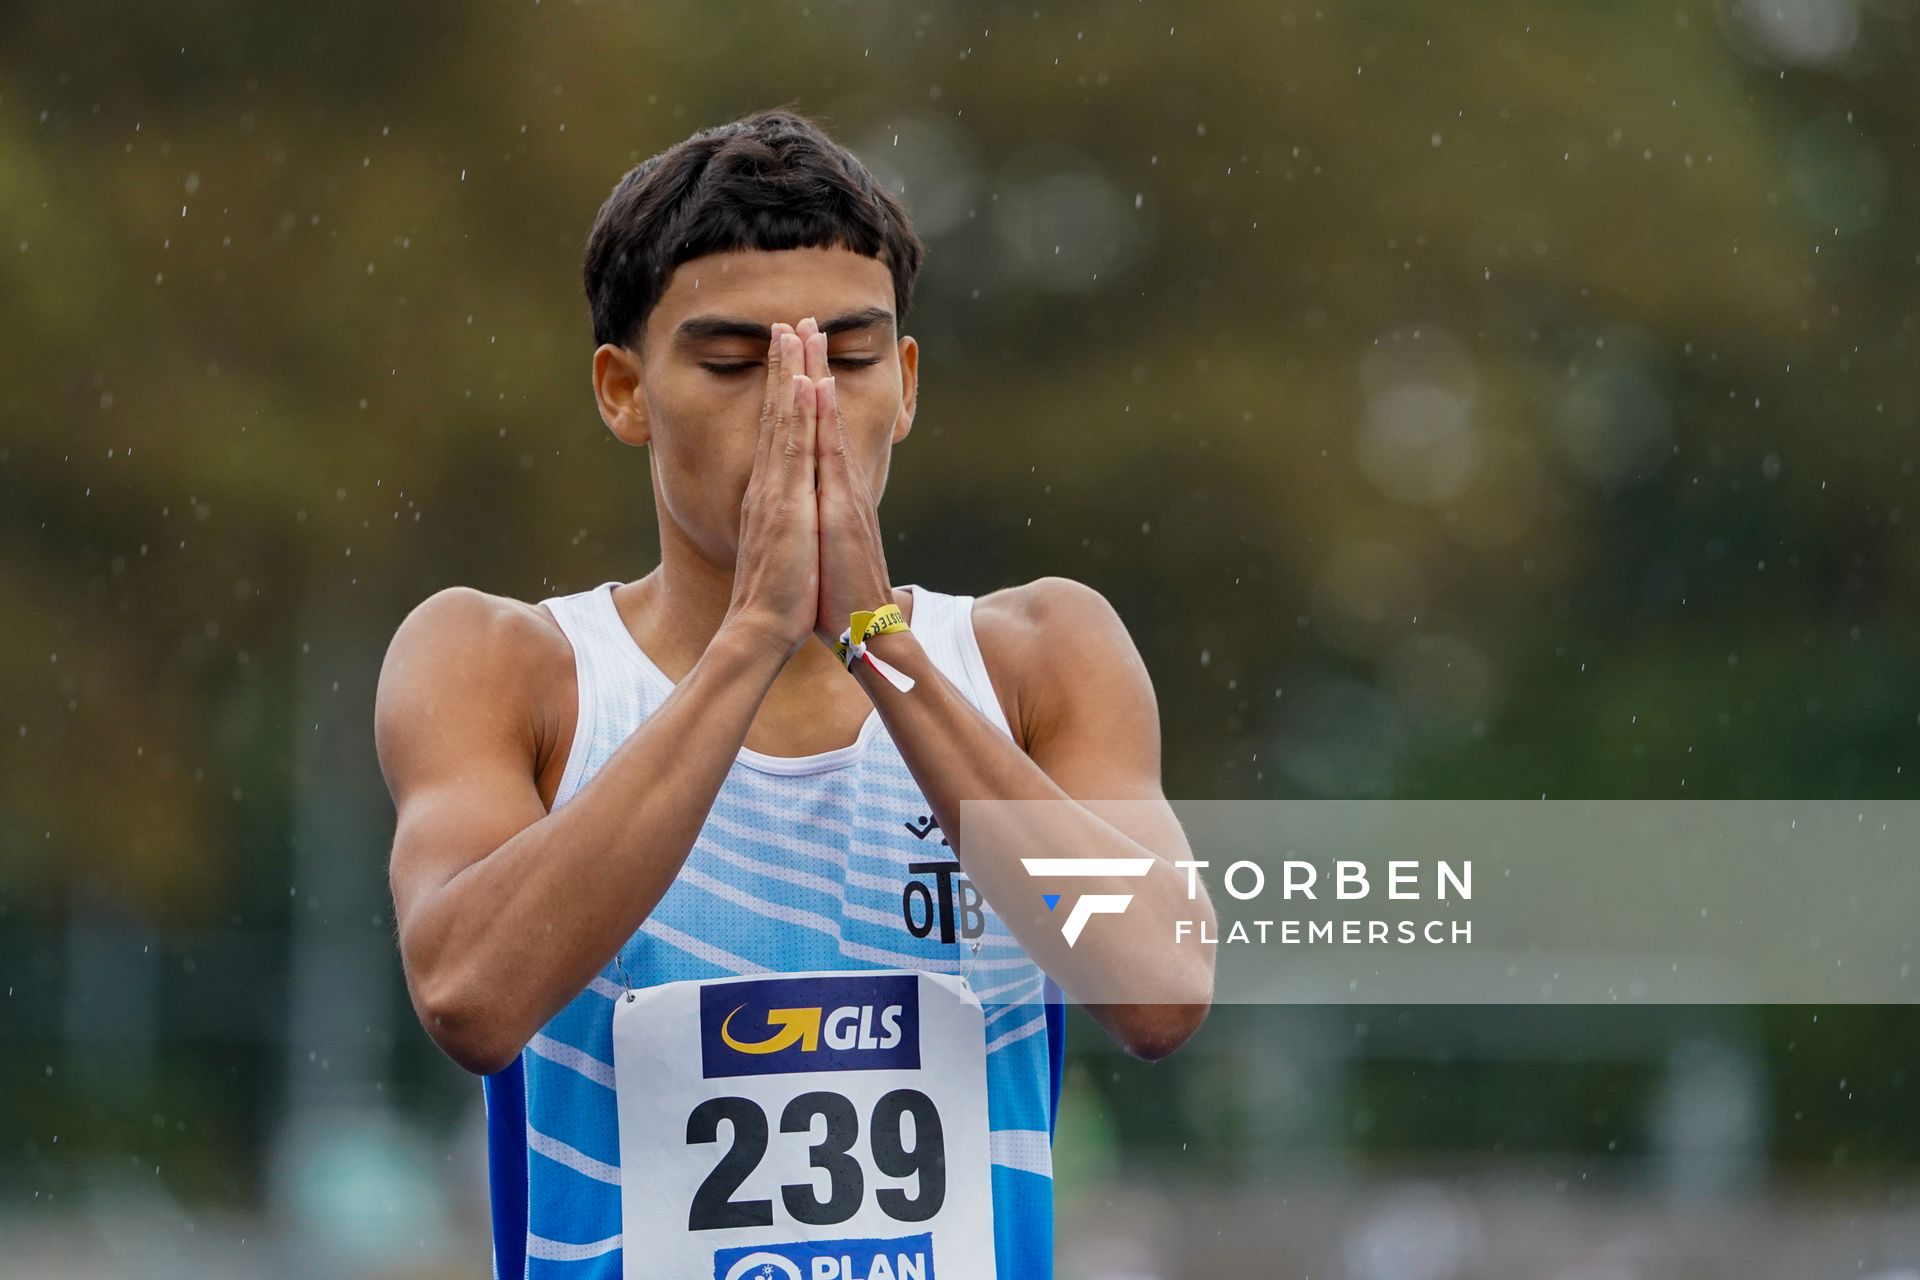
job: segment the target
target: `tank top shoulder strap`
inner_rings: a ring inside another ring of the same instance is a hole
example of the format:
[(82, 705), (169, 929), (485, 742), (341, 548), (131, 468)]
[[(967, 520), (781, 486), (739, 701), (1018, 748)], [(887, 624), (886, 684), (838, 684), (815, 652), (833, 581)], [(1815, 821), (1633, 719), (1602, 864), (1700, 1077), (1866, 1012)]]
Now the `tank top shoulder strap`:
[(576, 730), (554, 805), (555, 809), (572, 797), (582, 783), (582, 775), (609, 741), (615, 745), (633, 727), (633, 723), (664, 695), (625, 650), (632, 643), (612, 603), (610, 590), (618, 581), (611, 581), (574, 593), (550, 596), (540, 601), (556, 621), (572, 647), (578, 695)]
[(540, 602), (552, 615), (571, 645), (580, 682), (580, 690), (583, 703), (587, 702), (597, 686), (612, 677), (608, 669), (614, 656), (604, 634), (599, 597), (605, 596), (606, 584), (578, 592), (548, 597)]
[(547, 597), (538, 602), (550, 612), (570, 641), (577, 643), (587, 610), (589, 593), (596, 588), (569, 594), (559, 594)]
[(918, 584), (910, 584), (914, 595), (914, 612), (908, 623), (935, 664), (968, 698), (993, 724), (1012, 737), (1011, 729), (985, 666), (971, 616), (976, 597), (939, 592)]

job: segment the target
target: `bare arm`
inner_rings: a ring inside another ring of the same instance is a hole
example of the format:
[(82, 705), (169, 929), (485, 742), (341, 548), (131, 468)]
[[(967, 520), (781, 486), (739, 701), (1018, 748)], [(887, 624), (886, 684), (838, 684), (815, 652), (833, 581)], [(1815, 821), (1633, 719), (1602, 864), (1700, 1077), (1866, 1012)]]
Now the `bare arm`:
[(659, 903), (687, 856), (783, 656), (776, 645), (743, 629), (723, 630), (688, 675), (568, 804), (548, 815), (537, 792), (524, 660), (530, 622), (505, 616), (500, 603), (457, 587), (440, 593), (417, 608), (396, 634), (382, 672), (375, 719), (379, 753), (398, 810), (390, 876), (404, 967), (415, 1010), (434, 1041), (466, 1070), (489, 1073), (509, 1064), (537, 1029), (587, 985)]
[[(997, 730), (935, 668), (911, 631), (878, 636), (872, 648), (920, 682), (904, 694), (862, 664), (856, 669), (967, 873), (1031, 956), (1137, 1057), (1157, 1060), (1184, 1043), (1204, 1019), (1212, 1002), (1213, 948), (1176, 940), (1175, 919), (1214, 919), (1205, 891), (1189, 900), (1186, 875), (1173, 862), (1192, 856), (1182, 828), (1161, 790), (1159, 714), (1148, 674), (1120, 618), (1095, 590), (1064, 578), (1044, 578), (980, 604), (979, 614), (997, 613), (992, 658), (1016, 685), (1025, 751)], [(1076, 877), (1049, 885), (1017, 864), (1014, 853), (1060, 858), (1151, 860), (1151, 869), (1139, 877)], [(1063, 908), (1045, 907), (1040, 892), (1049, 886), (1073, 894), (1130, 894), (1133, 900), (1123, 914), (1102, 916), (1070, 946), (1061, 932)], [(961, 815), (965, 799), (1051, 801), (995, 820), (994, 834), (970, 841)]]
[(789, 329), (773, 338), (796, 352), (786, 375), (772, 350), (754, 473), (746, 491), (732, 605), (707, 649), (674, 690), (566, 805), (548, 815), (536, 785), (538, 690), (558, 659), (544, 623), (523, 605), (460, 588), (442, 591), (417, 607), (396, 632), (383, 665), (376, 702), (376, 741), (398, 816), (389, 872), (403, 964), (415, 1011), (438, 1046), (466, 1070), (486, 1074), (506, 1067), (540, 1027), (586, 986), (653, 911), (684, 863), (773, 679), (812, 629), (817, 603), (817, 535), (814, 521), (812, 413), (793, 413), (798, 344)]

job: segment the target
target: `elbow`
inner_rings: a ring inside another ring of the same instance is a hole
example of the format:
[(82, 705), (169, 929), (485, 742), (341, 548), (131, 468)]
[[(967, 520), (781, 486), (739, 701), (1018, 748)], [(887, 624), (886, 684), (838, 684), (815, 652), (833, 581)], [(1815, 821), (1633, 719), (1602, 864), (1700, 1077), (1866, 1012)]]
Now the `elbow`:
[(1159, 971), (1150, 996), (1143, 990), (1144, 1000), (1121, 1007), (1122, 1016), (1110, 1026), (1121, 1047), (1133, 1058), (1149, 1063), (1160, 1061), (1182, 1047), (1199, 1029), (1212, 1009), (1214, 981), (1213, 953), (1211, 948), (1189, 949), (1176, 958), (1176, 962)]
[(497, 1041), (475, 1039), (466, 1041), (447, 1041), (439, 1042), (443, 1052), (462, 1069), (474, 1075), (483, 1076), (493, 1075), (510, 1067), (519, 1056), (519, 1050), (505, 1047)]
[(512, 1065), (524, 1046), (474, 1016), (443, 1008), (431, 1008), (420, 1015), (434, 1042), (449, 1059), (469, 1073), (482, 1076), (495, 1074)]
[(1104, 1002), (1089, 1007), (1119, 1046), (1134, 1059), (1150, 1063), (1160, 1061), (1182, 1047), (1206, 1020), (1213, 1002), (1214, 974), (1211, 948), (1192, 947), (1175, 955), (1171, 962), (1148, 966), (1145, 974), (1136, 974), (1128, 983), (1130, 998), (1120, 1002)]
[(526, 1037), (515, 1037), (504, 1029), (497, 1002), (489, 1002), (470, 984), (422, 982), (412, 993), (417, 1017), (433, 1042), (445, 1055), (464, 1070), (475, 1075), (491, 1075), (510, 1067), (523, 1049)]
[(1130, 1056), (1141, 1061), (1151, 1063), (1164, 1059), (1187, 1043), (1205, 1020), (1211, 1008), (1210, 994), (1193, 1003), (1131, 1006), (1128, 1016), (1116, 1030), (1116, 1040)]

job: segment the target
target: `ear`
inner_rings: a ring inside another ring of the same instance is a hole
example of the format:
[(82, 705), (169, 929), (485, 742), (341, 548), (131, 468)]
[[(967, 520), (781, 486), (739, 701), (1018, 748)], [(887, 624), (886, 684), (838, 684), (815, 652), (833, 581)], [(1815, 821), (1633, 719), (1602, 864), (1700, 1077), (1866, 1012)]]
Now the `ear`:
[(647, 419), (642, 370), (638, 357), (629, 349), (611, 344), (603, 344), (594, 353), (592, 368), (595, 396), (602, 419), (614, 435), (625, 444), (637, 447), (646, 445), (650, 439), (650, 425)]
[(910, 432), (917, 402), (917, 342), (911, 335), (900, 338), (899, 349), (903, 396), (901, 412), (897, 418), (891, 436), (891, 442), (896, 444), (903, 440)]

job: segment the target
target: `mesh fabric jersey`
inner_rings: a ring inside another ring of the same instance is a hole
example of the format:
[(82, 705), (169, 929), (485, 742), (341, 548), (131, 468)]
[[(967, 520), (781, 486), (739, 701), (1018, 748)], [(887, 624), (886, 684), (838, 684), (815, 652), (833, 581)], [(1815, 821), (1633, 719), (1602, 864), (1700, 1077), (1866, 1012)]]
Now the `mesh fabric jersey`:
[[(875, 710), (851, 745), (806, 757), (778, 757), (742, 748), (676, 881), (612, 963), (535, 1035), (513, 1065), (485, 1079), (495, 1280), (617, 1280), (622, 1274), (621, 1172), (647, 1156), (619, 1150), (610, 1032), (621, 973), (636, 987), (673, 981), (812, 970), (912, 969), (966, 974), (985, 1011), (989, 1139), (997, 1273), (1002, 1280), (1052, 1276), (1052, 1134), (1062, 1063), (1064, 1020), (1060, 994), (983, 901), (984, 927), (976, 938), (943, 941), (940, 927), (916, 937), (902, 909), (910, 864), (953, 860), (923, 795)], [(579, 719), (554, 809), (575, 796), (674, 687), (629, 633), (606, 584), (543, 601), (572, 643), (579, 690)], [(995, 726), (1011, 733), (985, 669), (972, 625), (972, 599), (913, 585), (909, 625), (934, 664)]]

